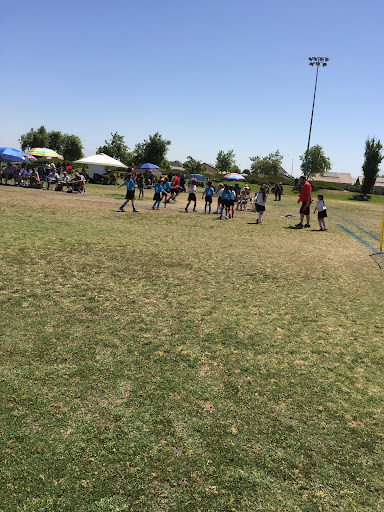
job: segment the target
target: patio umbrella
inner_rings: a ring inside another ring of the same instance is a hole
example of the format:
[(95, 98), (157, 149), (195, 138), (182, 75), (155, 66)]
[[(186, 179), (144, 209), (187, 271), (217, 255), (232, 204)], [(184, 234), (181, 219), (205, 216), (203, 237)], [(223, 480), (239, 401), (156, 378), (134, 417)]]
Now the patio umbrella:
[(136, 169), (141, 169), (150, 170), (153, 176), (161, 176), (162, 174), (163, 173), (159, 170), (160, 168), (154, 164), (148, 163), (146, 163), (136, 167)]
[(27, 154), (39, 157), (46, 158), (54, 158), (63, 159), (63, 157), (53, 150), (44, 147), (40, 147), (38, 148), (34, 148), (30, 150), (26, 151)]
[(136, 167), (136, 169), (159, 169), (159, 167), (154, 164), (149, 163), (145, 163), (141, 165)]
[(244, 181), (245, 179), (246, 178), (242, 175), (237, 173), (229, 173), (222, 178), (228, 180), (240, 181)]
[(27, 155), (23, 152), (13, 148), (5, 147), (0, 147), (0, 160), (7, 163), (22, 162), (26, 162), (28, 158), (28, 155)]
[(37, 147), (39, 148), (34, 148), (25, 152), (29, 155), (30, 155), (38, 157), (42, 157), (42, 177), (43, 179), (44, 171), (44, 158), (54, 158), (63, 159), (63, 157), (53, 150), (43, 147)]

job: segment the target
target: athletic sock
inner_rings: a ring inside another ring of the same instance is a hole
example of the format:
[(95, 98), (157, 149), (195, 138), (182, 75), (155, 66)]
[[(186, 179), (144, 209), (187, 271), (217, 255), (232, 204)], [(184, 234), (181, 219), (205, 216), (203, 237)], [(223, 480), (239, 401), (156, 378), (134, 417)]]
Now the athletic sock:
[(209, 204), (209, 214), (211, 214), (211, 206)]

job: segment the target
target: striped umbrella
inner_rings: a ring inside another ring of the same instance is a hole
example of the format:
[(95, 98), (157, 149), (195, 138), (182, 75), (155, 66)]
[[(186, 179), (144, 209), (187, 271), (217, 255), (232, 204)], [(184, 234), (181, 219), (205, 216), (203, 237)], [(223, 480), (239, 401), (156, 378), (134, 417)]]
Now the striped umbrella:
[(26, 151), (26, 153), (37, 157), (48, 158), (56, 158), (63, 159), (63, 157), (53, 150), (44, 147), (40, 147), (38, 148), (34, 148), (30, 150)]
[(240, 181), (240, 180), (244, 181), (245, 179), (246, 178), (242, 175), (238, 173), (230, 173), (223, 177), (223, 179), (229, 180)]

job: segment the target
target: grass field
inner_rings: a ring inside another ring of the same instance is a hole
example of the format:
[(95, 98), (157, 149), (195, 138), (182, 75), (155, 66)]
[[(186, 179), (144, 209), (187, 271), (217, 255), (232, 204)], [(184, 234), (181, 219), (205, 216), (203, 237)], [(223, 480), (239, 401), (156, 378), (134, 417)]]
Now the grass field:
[(345, 201), (340, 192), (324, 193), (328, 211), (328, 232), (319, 232), (314, 216), (311, 229), (291, 230), (298, 212), (297, 197), (288, 189), (281, 203), (270, 201), (261, 227), (252, 212), (241, 212), (229, 222), (204, 214), (200, 198), (197, 213), (184, 214), (186, 195), (162, 211), (150, 211), (152, 192), (146, 191), (148, 200), (137, 202), (140, 214), (118, 212), (124, 189), (88, 186), (86, 196), (0, 186), (2, 256), (0, 277), (1, 325), (0, 419), (1, 423), (0, 512), (240, 511), (384, 511), (383, 401), (384, 397), (383, 296), (384, 271), (371, 256), (373, 251), (338, 226), (342, 225), (378, 250), (384, 197), (368, 203)]

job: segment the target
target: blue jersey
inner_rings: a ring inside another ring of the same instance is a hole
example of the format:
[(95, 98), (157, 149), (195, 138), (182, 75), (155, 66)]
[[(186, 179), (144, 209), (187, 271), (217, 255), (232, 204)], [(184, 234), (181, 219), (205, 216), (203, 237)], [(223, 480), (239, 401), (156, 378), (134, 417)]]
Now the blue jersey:
[(230, 190), (227, 191), (222, 194), (222, 199), (225, 200), (230, 200), (232, 196), (232, 194)]
[(204, 192), (207, 197), (213, 197), (214, 193), (214, 189), (211, 187), (206, 187)]
[(155, 191), (155, 193), (160, 193), (158, 194), (162, 193), (164, 189), (162, 185), (158, 184), (157, 184), (152, 187)]
[(171, 185), (169, 181), (165, 181), (167, 182), (164, 182), (163, 186), (165, 191), (169, 192), (170, 190), (170, 185)]
[(125, 185), (126, 186), (128, 191), (133, 191), (135, 188), (135, 182), (131, 179), (124, 181), (123, 185)]

